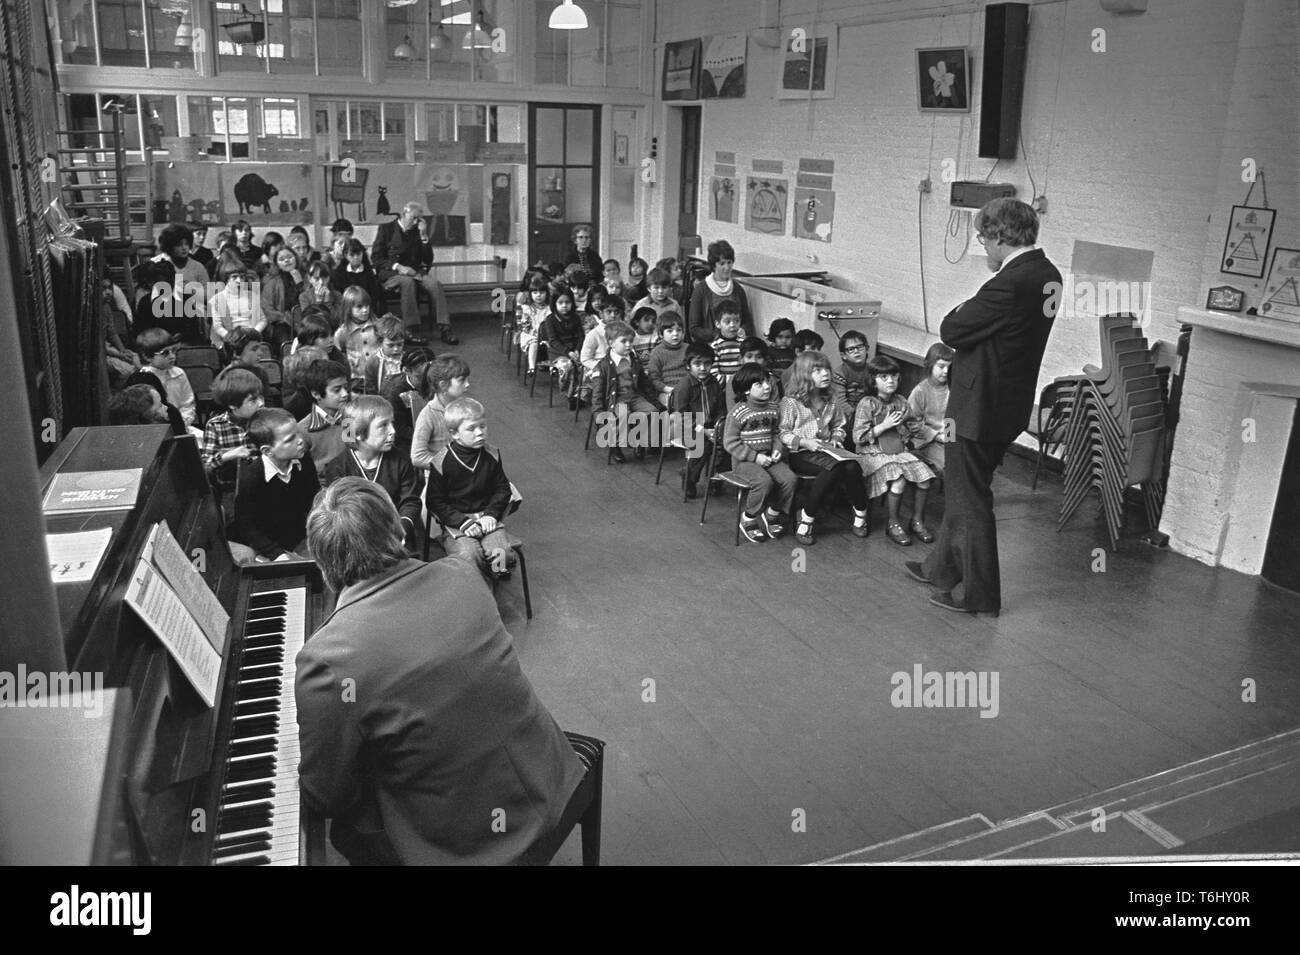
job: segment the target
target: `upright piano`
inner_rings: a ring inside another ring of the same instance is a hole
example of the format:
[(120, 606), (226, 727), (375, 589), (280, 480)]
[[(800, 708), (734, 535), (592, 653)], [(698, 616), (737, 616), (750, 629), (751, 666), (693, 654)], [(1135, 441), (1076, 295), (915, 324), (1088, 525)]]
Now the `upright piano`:
[[(324, 864), (324, 822), (301, 807), (297, 782), (298, 748), (293, 669), (296, 652), (329, 612), (331, 599), (315, 563), (308, 561), (269, 563), (240, 568), (231, 558), (219, 504), (207, 480), (194, 438), (172, 436), (167, 425), (83, 428), (72, 431), (41, 469), (42, 486), (47, 489), (57, 473), (142, 468), (143, 478), (131, 510), (48, 514), (47, 533), (65, 533), (109, 527), (113, 535), (97, 571), (90, 582), (56, 585), (62, 638), (71, 671), (102, 674), (103, 685), (129, 692), (129, 718), (115, 758), (120, 809), (96, 839), (104, 844), (93, 858), (113, 864), (164, 865)], [(223, 645), (217, 704), (208, 707), (163, 646), (123, 598), (152, 527), (162, 520), (231, 617)]]

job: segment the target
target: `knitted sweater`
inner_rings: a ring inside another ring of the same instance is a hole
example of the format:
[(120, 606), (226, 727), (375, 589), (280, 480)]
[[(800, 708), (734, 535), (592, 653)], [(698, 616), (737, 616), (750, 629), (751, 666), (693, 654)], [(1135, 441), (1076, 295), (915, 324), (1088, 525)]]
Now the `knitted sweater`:
[(927, 444), (943, 431), (950, 388), (946, 385), (938, 385), (929, 377), (917, 384), (908, 399), (908, 405), (912, 415), (923, 420), (918, 435), (917, 446)]
[(832, 382), (832, 394), (844, 415), (847, 421), (851, 422), (856, 408), (869, 391), (868, 385), (870, 376), (864, 363), (861, 367), (855, 367), (845, 360), (833, 375)]
[(562, 317), (552, 310), (541, 326), (540, 338), (547, 343), (549, 357), (557, 357), (581, 350), (584, 335), (581, 318), (575, 311), (569, 312), (567, 316)]
[(846, 436), (844, 415), (836, 403), (828, 395), (820, 411), (816, 413), (803, 401), (788, 396), (780, 400), (780, 421), (781, 441), (792, 451), (798, 451), (800, 439), (811, 439), (843, 442)]
[(487, 446), (477, 449), (466, 448), (458, 443), (448, 443), (432, 459), (426, 491), (426, 502), (429, 512), (448, 530), (458, 532), (479, 516), (486, 514), (501, 522), (504, 517), (511, 498), (510, 484), (501, 465), (498, 451)]
[(716, 358), (712, 370), (726, 384), (740, 367), (741, 347), (741, 339), (727, 339), (718, 336), (711, 342)]
[(230, 539), (248, 546), (265, 558), (274, 559), (298, 546), (306, 537), (306, 520), (320, 486), (318, 474), (310, 456), (301, 457), (300, 466), (293, 469), (288, 484), (276, 476), (267, 481), (263, 456), (256, 456), (242, 463), (238, 470), (234, 518), (229, 535)]
[(673, 347), (661, 341), (650, 353), (647, 372), (652, 385), (658, 393), (665, 388), (675, 388), (688, 374), (687, 348), (684, 342)]
[(755, 462), (759, 453), (779, 456), (781, 452), (780, 410), (778, 405), (770, 401), (761, 405), (747, 401), (735, 406), (727, 417), (724, 428), (723, 447), (735, 461)]

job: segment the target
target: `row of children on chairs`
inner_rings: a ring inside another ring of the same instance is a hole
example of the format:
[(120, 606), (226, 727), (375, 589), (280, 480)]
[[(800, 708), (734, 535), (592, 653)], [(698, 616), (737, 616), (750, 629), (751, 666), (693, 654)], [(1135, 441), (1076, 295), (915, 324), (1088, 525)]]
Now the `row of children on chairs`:
[[(721, 449), (738, 467), (751, 488), (740, 530), (752, 542), (775, 537), (784, 529), (774, 515), (791, 507), (795, 473), (812, 479), (807, 501), (796, 517), (796, 539), (812, 544), (812, 527), (832, 486), (840, 488), (854, 508), (853, 534), (864, 537), (869, 533), (867, 500), (886, 495), (888, 538), (909, 547), (913, 535), (926, 544), (935, 540), (924, 519), (931, 480), (942, 471), (948, 370), (954, 353), (939, 342), (925, 356), (925, 378), (906, 400), (898, 393), (900, 367), (884, 354), (868, 360), (868, 340), (859, 332), (849, 332), (840, 340), (841, 365), (837, 373), (819, 350), (823, 342), (813, 331), (796, 331), (788, 318), (773, 321), (767, 340), (741, 336), (740, 308), (722, 301), (716, 315), (717, 336), (711, 345), (685, 344), (685, 319), (667, 293), (664, 273), (650, 272), (648, 299), (636, 307), (631, 327), (622, 321), (624, 306), (613, 297), (602, 304), (579, 349), (576, 345), (573, 293), (566, 287), (533, 275), (521, 304), (520, 343), (532, 372), (542, 344), (575, 409), (582, 392), (590, 394), (593, 412), (615, 411), (646, 414), (662, 410), (696, 413), (708, 435), (726, 415)], [(683, 474), (686, 498), (696, 497), (699, 475), (715, 450), (710, 442), (704, 455), (689, 461)], [(913, 515), (905, 527), (899, 507), (907, 484), (914, 485)], [(626, 461), (622, 448), (614, 448), (611, 460)], [(644, 446), (634, 450), (643, 459)]]

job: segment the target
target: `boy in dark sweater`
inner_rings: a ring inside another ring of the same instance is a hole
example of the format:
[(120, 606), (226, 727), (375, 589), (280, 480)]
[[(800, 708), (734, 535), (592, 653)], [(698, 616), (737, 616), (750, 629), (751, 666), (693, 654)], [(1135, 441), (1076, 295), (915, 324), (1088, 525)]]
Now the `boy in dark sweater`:
[(647, 374), (660, 402), (666, 405), (674, 389), (688, 374), (688, 350), (684, 344), (685, 322), (678, 312), (669, 312), (658, 319), (658, 327), (661, 340), (650, 353)]
[(751, 543), (779, 537), (785, 528), (778, 521), (792, 506), (796, 483), (795, 475), (782, 459), (784, 453), (780, 437), (778, 405), (772, 401), (772, 383), (765, 368), (755, 364), (745, 364), (733, 376), (732, 385), (737, 402), (727, 418), (724, 429), (723, 446), (732, 457), (732, 472), (749, 483), (749, 491), (740, 525), (741, 532)]
[[(685, 493), (688, 500), (698, 497), (697, 483), (709, 455), (714, 453), (714, 444), (709, 438), (718, 421), (726, 412), (726, 402), (722, 387), (710, 371), (716, 359), (711, 347), (693, 342), (689, 347), (687, 364), (688, 374), (672, 391), (669, 407), (676, 413), (691, 413), (694, 424), (703, 423), (703, 453), (697, 457), (688, 457)], [(728, 470), (724, 460), (719, 459), (715, 471)], [(679, 327), (684, 335), (684, 327)]]
[(289, 412), (278, 408), (263, 408), (254, 414), (248, 423), (248, 438), (259, 450), (260, 456), (245, 462), (238, 470), (234, 519), (230, 532), (232, 556), (240, 563), (297, 559), (303, 553), (307, 517), (321, 485), (300, 427)]
[(439, 521), (443, 530), (440, 542), (448, 556), (474, 563), (489, 581), (509, 578), (514, 559), (502, 522), (511, 499), (510, 484), (501, 465), (498, 452), (486, 445), (485, 411), (481, 404), (472, 398), (460, 398), (450, 402), (445, 411), (445, 421), (451, 437), (449, 444), (434, 455), (429, 473), (426, 502), (430, 515)]

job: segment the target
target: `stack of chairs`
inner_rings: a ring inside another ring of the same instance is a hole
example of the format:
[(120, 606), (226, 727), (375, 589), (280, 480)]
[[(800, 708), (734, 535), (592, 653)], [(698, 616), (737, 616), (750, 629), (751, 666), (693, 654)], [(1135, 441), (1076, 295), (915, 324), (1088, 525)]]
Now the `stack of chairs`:
[(1151, 357), (1149, 346), (1133, 314), (1104, 316), (1100, 321), (1102, 368), (1085, 367), (1085, 374), (1055, 380), (1055, 410), (1064, 420), (1065, 471), (1064, 496), (1057, 532), (1063, 528), (1093, 488), (1099, 490), (1112, 549), (1117, 549), (1123, 520), (1126, 489), (1140, 484), (1146, 513), (1152, 528), (1157, 525), (1163, 503), (1166, 424), (1166, 406), (1160, 378)]

